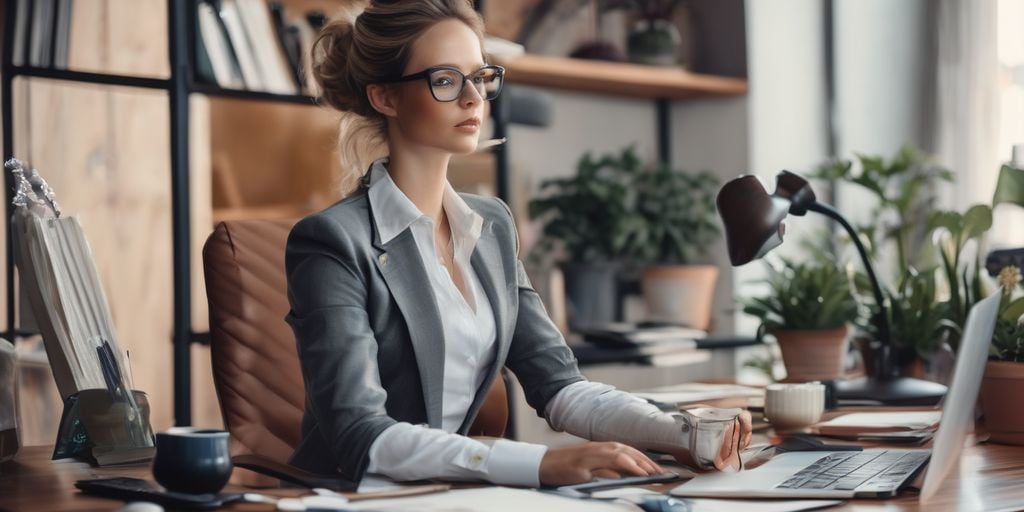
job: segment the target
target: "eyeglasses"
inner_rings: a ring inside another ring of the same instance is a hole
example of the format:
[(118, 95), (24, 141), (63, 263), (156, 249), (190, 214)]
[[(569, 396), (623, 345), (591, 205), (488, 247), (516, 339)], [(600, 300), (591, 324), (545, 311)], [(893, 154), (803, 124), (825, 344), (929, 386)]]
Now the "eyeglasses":
[(380, 81), (379, 83), (394, 83), (407, 82), (426, 78), (435, 101), (444, 102), (453, 101), (461, 97), (466, 83), (470, 82), (481, 96), (487, 100), (492, 100), (498, 97), (501, 90), (505, 71), (503, 67), (495, 65), (487, 65), (466, 76), (457, 68), (446, 66), (432, 67), (420, 72), (393, 79)]

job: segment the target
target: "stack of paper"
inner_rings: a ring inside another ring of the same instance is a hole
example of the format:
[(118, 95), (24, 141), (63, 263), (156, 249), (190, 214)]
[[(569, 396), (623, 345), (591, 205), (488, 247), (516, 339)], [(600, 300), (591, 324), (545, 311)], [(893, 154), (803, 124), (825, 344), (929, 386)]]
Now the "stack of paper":
[(40, 329), (59, 392), (65, 398), (83, 389), (108, 387), (97, 349), (105, 341), (109, 343), (116, 368), (110, 368), (125, 377), (124, 387), (130, 388), (123, 355), (118, 345), (109, 309), (89, 246), (81, 226), (76, 217), (62, 217), (49, 189), (34, 170), (32, 176), (26, 176), (20, 162), (13, 160), (6, 165), (15, 175), (19, 187), (16, 194), (13, 230), (21, 286), (30, 302), (36, 325)]

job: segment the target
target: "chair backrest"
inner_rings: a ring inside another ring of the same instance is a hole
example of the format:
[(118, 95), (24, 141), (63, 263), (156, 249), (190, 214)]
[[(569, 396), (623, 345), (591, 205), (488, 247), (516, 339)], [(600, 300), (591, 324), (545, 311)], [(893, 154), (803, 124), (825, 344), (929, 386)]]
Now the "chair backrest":
[[(236, 220), (219, 223), (205, 244), (203, 256), (210, 315), (211, 352), (215, 386), (225, 426), (231, 433), (232, 455), (257, 454), (285, 464), (301, 439), (301, 419), (304, 408), (304, 388), (293, 333), (284, 318), (289, 309), (284, 268), (284, 254), (288, 234), (296, 220)], [(508, 416), (508, 399), (504, 380), (499, 377), (489, 391), (484, 404), (470, 431), (470, 435), (504, 436)]]

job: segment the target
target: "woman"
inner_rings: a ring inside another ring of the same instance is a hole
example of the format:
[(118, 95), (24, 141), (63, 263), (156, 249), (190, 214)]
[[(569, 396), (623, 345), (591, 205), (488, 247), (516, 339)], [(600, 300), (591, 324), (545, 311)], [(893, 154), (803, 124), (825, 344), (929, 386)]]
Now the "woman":
[[(372, 162), (355, 191), (336, 204), (297, 223), (290, 235), (285, 253), (291, 311), (287, 318), (295, 332), (307, 396), (302, 440), (290, 463), (313, 472), (337, 472), (357, 483), (367, 471), (403, 480), (429, 478), (478, 479), (500, 484), (530, 486), (578, 483), (597, 477), (657, 474), (663, 470), (637, 448), (657, 448), (690, 463), (690, 430), (679, 420), (628, 394), (584, 379), (569, 348), (545, 311), (518, 258), (518, 241), (510, 210), (500, 199), (453, 192), (445, 176), (451, 154), (473, 153), (489, 101), (500, 92), (504, 70), (488, 65), (482, 50), (482, 22), (466, 0), (373, 1), (356, 19), (328, 24), (318, 40), (314, 73), (324, 101), (347, 116), (341, 134), (343, 158), (359, 161), (358, 148), (376, 142), (388, 155)], [(505, 440), (482, 441), (464, 436), (501, 367), (509, 367), (522, 383), (527, 401), (554, 428), (596, 441), (562, 449)], [(725, 468), (725, 461), (749, 442), (749, 415), (745, 413), (727, 429), (699, 442), (712, 442), (716, 467)]]

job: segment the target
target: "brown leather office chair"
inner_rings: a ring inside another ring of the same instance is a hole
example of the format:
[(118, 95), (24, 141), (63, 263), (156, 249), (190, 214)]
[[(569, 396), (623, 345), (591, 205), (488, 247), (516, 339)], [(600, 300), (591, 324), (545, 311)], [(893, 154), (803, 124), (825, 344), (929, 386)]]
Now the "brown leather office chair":
[[(289, 309), (284, 268), (284, 255), (287, 236), (296, 220), (237, 220), (219, 223), (205, 244), (203, 254), (210, 318), (211, 349), (215, 386), (225, 426), (230, 433), (232, 455), (236, 465), (297, 483), (296, 477), (309, 481), (316, 477), (287, 465), (287, 461), (301, 439), (300, 423), (304, 408), (304, 388), (293, 333), (284, 318)], [(503, 379), (496, 379), (470, 431), (470, 435), (500, 437), (505, 433), (509, 413), (506, 386)], [(241, 481), (248, 485), (273, 485), (274, 481), (247, 473)]]

